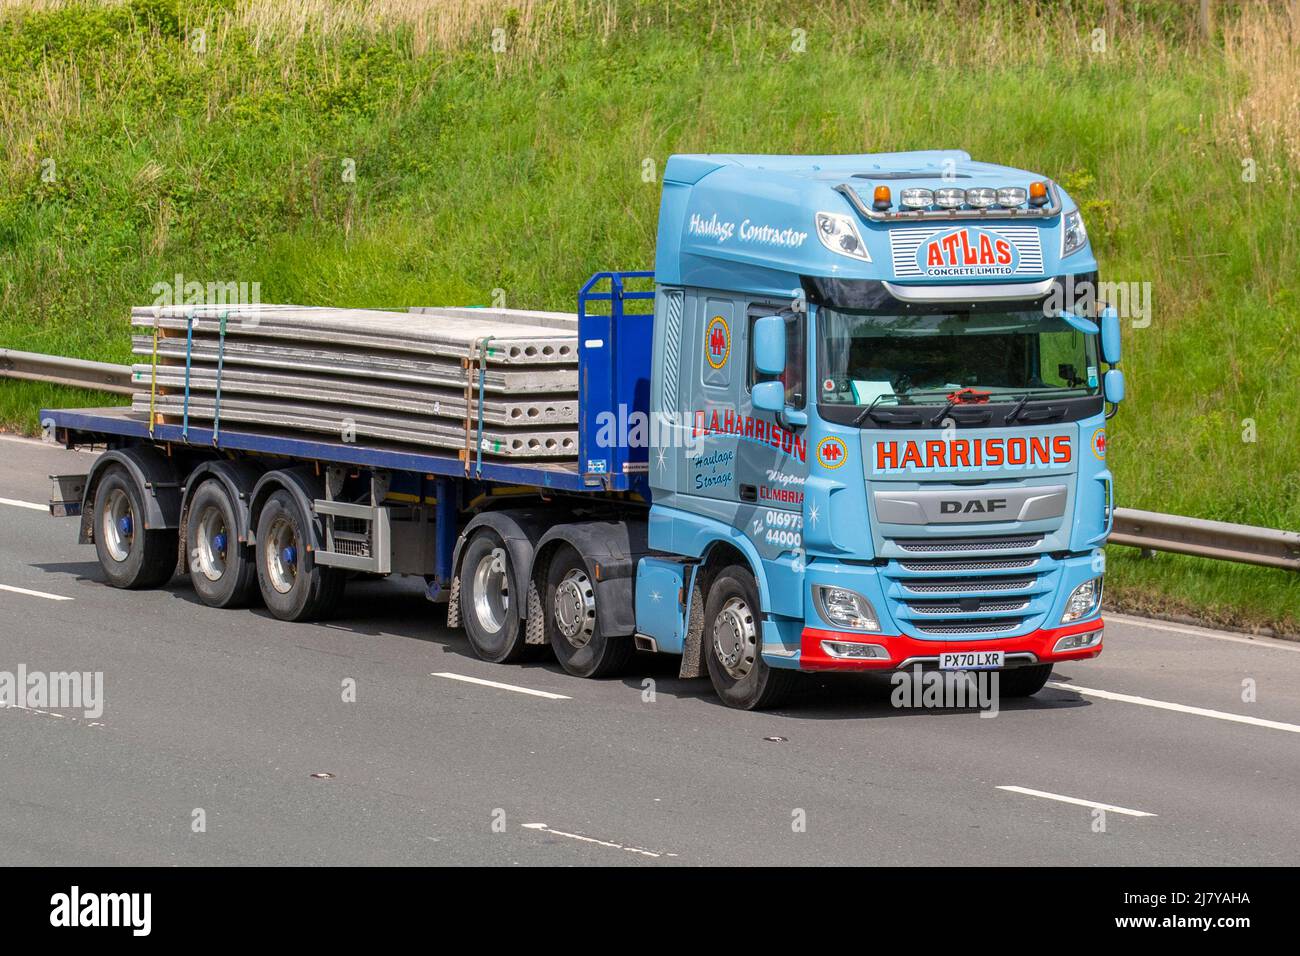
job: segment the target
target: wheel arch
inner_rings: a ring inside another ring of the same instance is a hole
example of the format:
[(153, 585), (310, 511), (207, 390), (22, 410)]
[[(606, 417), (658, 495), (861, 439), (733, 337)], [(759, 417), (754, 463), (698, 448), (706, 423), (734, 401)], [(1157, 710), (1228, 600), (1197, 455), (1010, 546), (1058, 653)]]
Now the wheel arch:
[(321, 521), (315, 512), (313, 502), (323, 494), (323, 483), (310, 466), (267, 471), (258, 478), (249, 497), (248, 508), (248, 544), (256, 544), (256, 527), (265, 504), (276, 491), (285, 490), (293, 496), (307, 518), (312, 551), (323, 548), (324, 536)]
[(635, 608), (635, 584), (637, 563), (649, 550), (647, 542), (647, 521), (633, 518), (626, 519), (582, 521), (553, 525), (544, 533), (537, 546), (530, 578), (540, 594), (544, 594), (545, 577), (555, 553), (565, 544), (572, 546), (587, 566), (589, 576), (596, 585), (596, 608), (598, 625), (603, 633), (613, 636), (631, 635), (636, 631)]
[(493, 531), (504, 545), (510, 557), (512, 572), (511, 586), (517, 594), (526, 596), (519, 604), (521, 619), (527, 619), (529, 609), (526, 597), (534, 563), (538, 542), (549, 522), (554, 520), (554, 516), (523, 509), (504, 509), (477, 513), (466, 525), (457, 538), (452, 557), (452, 574), (453, 588), (458, 590), (464, 547), (473, 535), (483, 529)]
[(94, 542), (94, 503), (98, 487), (106, 472), (113, 466), (121, 466), (130, 475), (136, 486), (145, 509), (144, 526), (145, 530), (166, 530), (179, 528), (181, 509), (181, 490), (175, 465), (167, 456), (152, 446), (134, 446), (107, 451), (100, 455), (92, 465), (86, 479), (78, 543), (87, 544)]
[(191, 471), (186, 480), (181, 499), (181, 515), (179, 527), (180, 573), (188, 572), (188, 557), (185, 544), (189, 520), (190, 503), (195, 491), (205, 482), (211, 480), (218, 481), (224, 488), (234, 508), (237, 525), (237, 541), (243, 548), (252, 545), (255, 527), (252, 516), (251, 503), (263, 471), (262, 467), (249, 460), (216, 459), (203, 462)]

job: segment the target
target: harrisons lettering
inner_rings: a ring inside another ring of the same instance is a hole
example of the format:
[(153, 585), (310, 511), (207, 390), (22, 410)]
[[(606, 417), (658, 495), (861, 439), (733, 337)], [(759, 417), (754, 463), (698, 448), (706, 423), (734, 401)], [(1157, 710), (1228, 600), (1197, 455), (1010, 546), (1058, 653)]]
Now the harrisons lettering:
[(1014, 467), (1048, 467), (1068, 464), (1072, 458), (1072, 443), (1067, 435), (1048, 436), (911, 441), (882, 441), (875, 444), (874, 466), (877, 473), (909, 469), (968, 469)]
[(807, 445), (806, 440), (772, 422), (737, 413), (730, 408), (720, 412), (716, 409), (710, 411), (698, 410), (694, 413), (694, 426), (692, 432), (693, 436), (725, 434), (771, 446), (793, 456), (800, 461), (806, 461)]

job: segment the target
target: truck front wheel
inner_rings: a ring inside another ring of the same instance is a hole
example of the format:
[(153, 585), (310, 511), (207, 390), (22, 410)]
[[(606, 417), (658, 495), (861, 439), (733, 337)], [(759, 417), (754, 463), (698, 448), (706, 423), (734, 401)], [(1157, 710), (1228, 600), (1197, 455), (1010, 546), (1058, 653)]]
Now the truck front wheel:
[(280, 490), (271, 495), (259, 515), (256, 536), (257, 574), (259, 587), (268, 610), (278, 619), (291, 622), (300, 622), (330, 616), (341, 599), (345, 585), (345, 573), (339, 569), (317, 565), (308, 550), (311, 540), (307, 517), (289, 491)]
[(156, 587), (170, 580), (177, 566), (176, 533), (166, 530), (145, 530), (145, 510), (140, 490), (127, 470), (119, 466), (111, 466), (97, 485), (94, 500), (94, 541), (99, 562), (110, 585), (118, 588), (137, 589)]
[(634, 657), (635, 647), (632, 635), (608, 635), (601, 629), (597, 613), (595, 583), (590, 579), (586, 563), (575, 549), (566, 545), (556, 553), (548, 569), (544, 607), (544, 619), (547, 638), (561, 666), (572, 675), (587, 678), (609, 677), (620, 673)]
[(731, 565), (721, 572), (710, 587), (705, 608), (704, 629), (702, 637), (709, 675), (715, 690), (725, 704), (739, 709), (754, 710), (776, 706), (786, 698), (794, 686), (797, 675), (791, 671), (770, 668), (762, 659), (762, 613), (756, 584), (752, 575), (746, 568)]

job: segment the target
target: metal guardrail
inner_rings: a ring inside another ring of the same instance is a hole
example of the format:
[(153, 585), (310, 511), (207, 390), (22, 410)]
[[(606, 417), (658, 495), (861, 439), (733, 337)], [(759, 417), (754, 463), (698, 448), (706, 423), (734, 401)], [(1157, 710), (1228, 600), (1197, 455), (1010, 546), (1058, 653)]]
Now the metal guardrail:
[(130, 395), (132, 391), (130, 366), (5, 349), (0, 349), (0, 378), (7, 377)]
[(1300, 533), (1130, 509), (1116, 508), (1114, 516), (1114, 525), (1108, 543), (1166, 552), (1300, 571)]
[[(1159, 551), (1300, 571), (1300, 533), (1117, 507), (1109, 543), (1153, 551)], [(126, 394), (132, 393), (131, 367), (0, 348), (0, 377), (10, 377)]]

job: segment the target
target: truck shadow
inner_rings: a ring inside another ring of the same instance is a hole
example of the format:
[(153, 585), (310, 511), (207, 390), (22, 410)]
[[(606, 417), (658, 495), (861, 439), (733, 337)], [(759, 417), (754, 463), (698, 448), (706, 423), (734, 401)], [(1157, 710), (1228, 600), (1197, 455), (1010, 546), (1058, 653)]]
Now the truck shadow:
[[(362, 636), (396, 636), (439, 646), (448, 655), (478, 662), (462, 631), (446, 627), (446, 606), (427, 601), (422, 580), (401, 578), (386, 580), (358, 579), (349, 582), (341, 614), (330, 620), (286, 627), (341, 631)], [(890, 675), (871, 674), (801, 675), (790, 699), (779, 708), (763, 712), (764, 716), (813, 720), (874, 719), (905, 716), (968, 717), (981, 711), (979, 707), (932, 707), (896, 706)], [(679, 659), (670, 655), (638, 653), (625, 674), (606, 683), (620, 683), (631, 693), (643, 696), (650, 692), (681, 701), (697, 700), (726, 709), (713, 691), (708, 678), (678, 678)], [(998, 703), (999, 712), (1058, 710), (1092, 706), (1088, 700), (1073, 691), (1048, 687), (1030, 698), (1002, 698)], [(97, 561), (33, 564), (46, 573), (72, 576), (78, 582), (104, 583), (104, 577)], [(177, 576), (163, 588), (172, 598), (206, 610), (185, 577)], [(552, 657), (513, 665), (522, 671), (541, 669), (580, 683), (580, 679), (568, 677)], [(243, 611), (268, 621), (274, 620), (264, 607), (256, 605)], [(1071, 679), (1055, 672), (1051, 680), (1066, 684)]]

